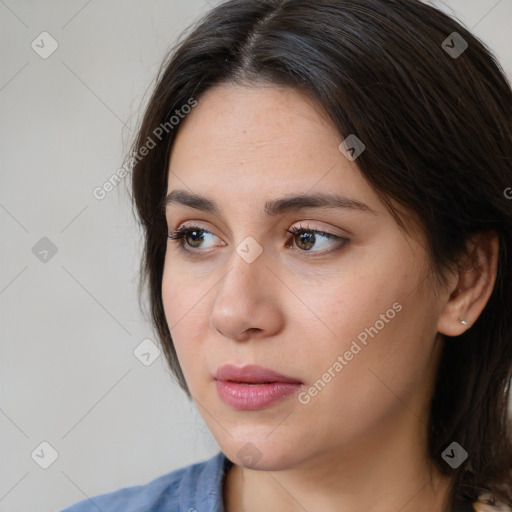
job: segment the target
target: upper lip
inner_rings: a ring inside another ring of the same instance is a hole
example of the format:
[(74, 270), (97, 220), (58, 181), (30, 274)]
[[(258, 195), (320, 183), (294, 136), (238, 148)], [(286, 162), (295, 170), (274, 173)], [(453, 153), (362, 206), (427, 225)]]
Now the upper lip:
[(290, 383), (302, 383), (297, 379), (280, 374), (272, 370), (256, 365), (247, 365), (242, 367), (238, 367), (234, 365), (228, 364), (218, 368), (214, 375), (215, 380), (253, 383), (279, 382)]

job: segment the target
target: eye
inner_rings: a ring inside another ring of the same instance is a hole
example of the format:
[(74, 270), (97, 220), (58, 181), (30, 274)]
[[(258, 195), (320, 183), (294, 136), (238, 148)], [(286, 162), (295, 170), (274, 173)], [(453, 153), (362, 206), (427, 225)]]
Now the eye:
[[(201, 244), (205, 239), (205, 235), (209, 235), (216, 238), (212, 233), (197, 226), (192, 226), (182, 225), (174, 232), (168, 234), (168, 238), (177, 242), (182, 249), (191, 252), (196, 249), (203, 248)], [(206, 247), (207, 248), (212, 247), (215, 245), (211, 245)]]
[[(286, 231), (292, 235), (294, 244), (299, 249), (294, 249), (304, 253), (313, 253), (326, 254), (342, 248), (350, 241), (346, 238), (319, 230), (300, 226), (296, 226)], [(173, 232), (168, 234), (169, 239), (178, 243), (179, 248), (190, 253), (199, 253), (204, 249), (208, 249), (215, 246), (214, 241), (209, 245), (201, 245), (209, 238), (218, 238), (210, 232), (196, 225), (183, 225)], [(314, 246), (317, 250), (311, 250)]]
[[(327, 253), (342, 247), (350, 241), (346, 238), (326, 232), (301, 226), (296, 226), (286, 231), (293, 235), (293, 240), (298, 248), (304, 252), (312, 252)], [(310, 248), (319, 246), (319, 250), (311, 251)], [(319, 239), (324, 243), (317, 244)], [(336, 247), (329, 249), (328, 247), (334, 245)], [(323, 250), (326, 246), (328, 250)], [(337, 242), (334, 244), (331, 242)]]

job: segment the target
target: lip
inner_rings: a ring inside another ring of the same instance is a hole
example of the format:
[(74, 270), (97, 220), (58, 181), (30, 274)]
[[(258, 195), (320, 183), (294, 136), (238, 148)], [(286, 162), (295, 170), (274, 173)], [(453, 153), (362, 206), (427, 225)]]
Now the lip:
[(214, 375), (214, 379), (221, 381), (228, 381), (250, 383), (256, 384), (280, 382), (283, 383), (296, 383), (303, 384), (300, 380), (280, 374), (272, 370), (256, 365), (248, 365), (241, 367), (237, 367), (234, 365), (228, 364), (219, 367)]
[(292, 394), (300, 388), (303, 383), (297, 379), (280, 374), (272, 370), (255, 365), (248, 365), (240, 368), (233, 365), (223, 365), (215, 373), (216, 386), (220, 397), (226, 404), (237, 410), (257, 410), (266, 408)]

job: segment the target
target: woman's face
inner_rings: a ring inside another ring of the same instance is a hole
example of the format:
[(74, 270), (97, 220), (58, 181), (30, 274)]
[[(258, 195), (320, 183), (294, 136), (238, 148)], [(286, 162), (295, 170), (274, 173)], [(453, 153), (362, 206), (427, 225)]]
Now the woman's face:
[[(339, 148), (342, 138), (313, 102), (289, 88), (220, 85), (207, 91), (181, 125), (172, 152), (167, 191), (204, 197), (209, 201), (186, 205), (178, 198), (167, 204), (166, 217), (170, 234), (183, 226), (193, 229), (181, 240), (168, 240), (162, 287), (165, 314), (186, 381), (201, 414), (225, 454), (235, 463), (257, 469), (276, 470), (341, 456), (356, 457), (398, 437), (415, 443), (423, 437), (440, 348), (436, 334), (445, 292), (434, 293), (422, 235), (407, 236), (400, 228), (351, 160)], [(257, 365), (289, 377), (299, 385), (217, 383), (216, 371), (227, 363), (239, 367)], [(346, 197), (334, 206), (323, 198), (317, 206), (305, 206), (306, 196), (321, 195)], [(303, 228), (303, 233), (289, 234), (294, 228)], [(288, 203), (281, 200), (304, 196)]]

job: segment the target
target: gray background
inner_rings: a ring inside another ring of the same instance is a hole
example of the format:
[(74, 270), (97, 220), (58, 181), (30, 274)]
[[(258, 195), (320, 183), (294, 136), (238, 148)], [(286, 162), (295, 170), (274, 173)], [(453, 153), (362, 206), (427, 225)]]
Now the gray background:
[[(0, 71), (0, 224), (2, 240), (0, 275), (0, 512), (55, 511), (82, 499), (125, 486), (144, 483), (171, 470), (208, 458), (219, 450), (194, 406), (190, 405), (169, 374), (164, 360), (147, 341), (137, 350), (143, 339), (156, 340), (138, 307), (136, 277), (141, 248), (140, 233), (133, 218), (126, 188), (129, 178), (99, 201), (92, 191), (105, 183), (120, 167), (162, 58), (183, 29), (219, 1), (211, 0), (126, 1), (72, 0), (0, 0), (0, 37), (2, 60)], [(512, 0), (456, 0), (433, 3), (459, 19), (494, 50), (508, 75), (512, 77)], [(50, 50), (51, 40), (37, 37), (46, 30), (58, 43), (57, 51), (44, 60), (30, 45), (35, 40), (40, 52)], [(51, 462), (51, 450), (41, 442), (48, 442), (59, 455), (46, 470), (39, 466)], [(54, 254), (42, 237), (47, 237), (58, 251)]]

